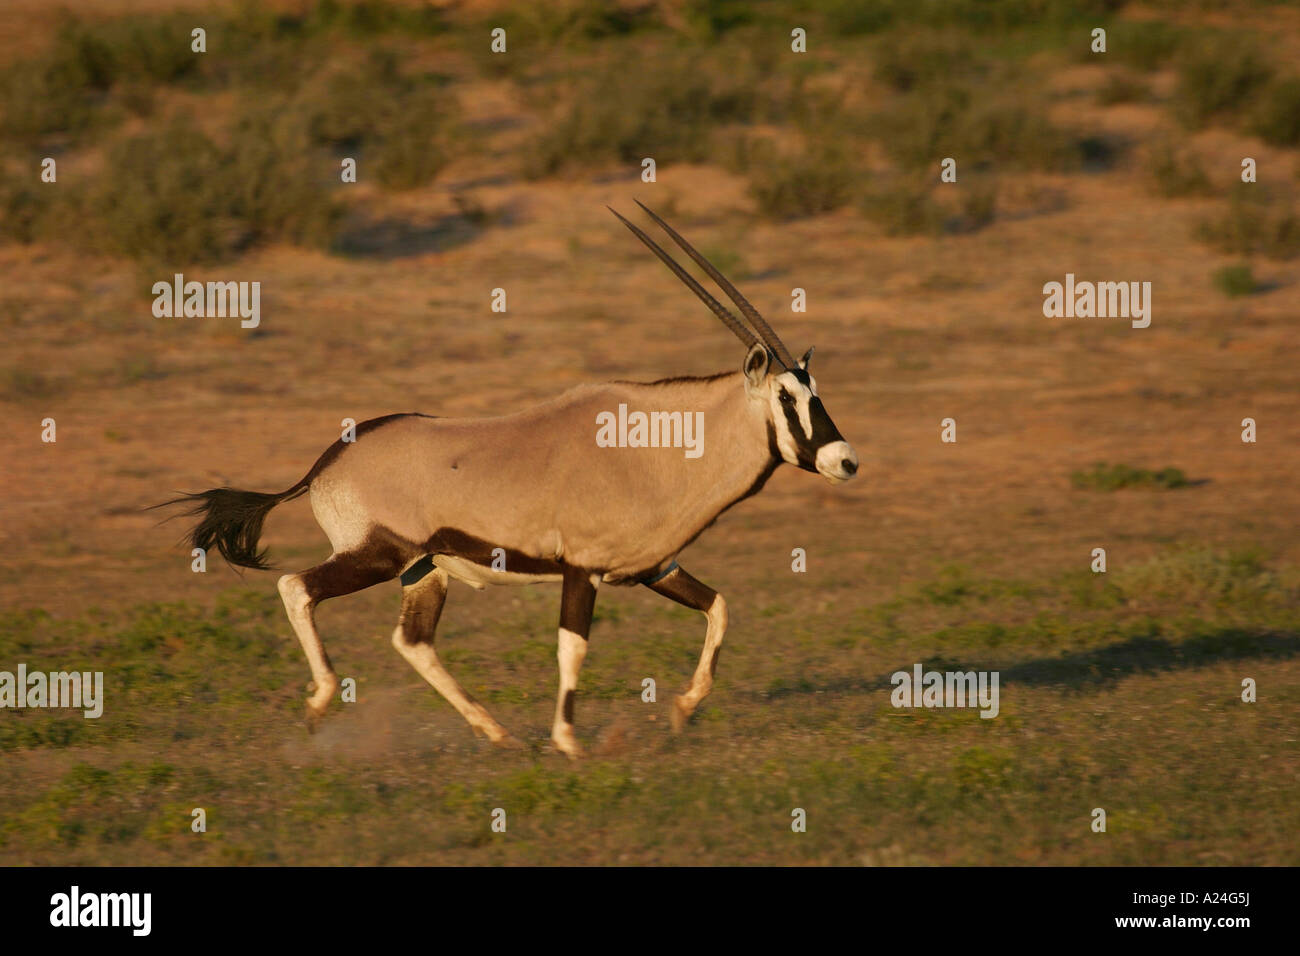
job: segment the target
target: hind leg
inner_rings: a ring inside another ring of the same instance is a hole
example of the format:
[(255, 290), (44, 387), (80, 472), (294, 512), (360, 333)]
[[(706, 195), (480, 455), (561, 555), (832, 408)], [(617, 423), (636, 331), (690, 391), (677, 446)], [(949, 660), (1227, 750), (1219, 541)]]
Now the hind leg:
[(334, 554), (320, 565), (302, 572), (281, 577), (277, 584), (291, 624), (302, 646), (313, 675), (307, 706), (309, 720), (322, 716), (339, 686), (339, 682), (314, 623), (314, 608), (323, 600), (355, 592), (395, 577), (400, 567), (395, 558), (361, 553)]
[(448, 576), (441, 568), (432, 567), (423, 576), (408, 584), (408, 574), (404, 574), (403, 598), (399, 623), (392, 636), (393, 645), (412, 667), (458, 711), (476, 733), (485, 735), (492, 743), (500, 745), (517, 745), (516, 741), (478, 702), (473, 699), (445, 669), (437, 658), (434, 646), (434, 638), (448, 588)]

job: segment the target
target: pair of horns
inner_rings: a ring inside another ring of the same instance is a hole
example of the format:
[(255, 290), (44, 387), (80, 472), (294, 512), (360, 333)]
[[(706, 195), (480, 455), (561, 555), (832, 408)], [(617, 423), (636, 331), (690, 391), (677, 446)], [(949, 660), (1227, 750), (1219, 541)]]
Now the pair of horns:
[(752, 328), (746, 325), (715, 298), (708, 291), (649, 236), (611, 207), (607, 207), (625, 225), (689, 288), (711, 309), (714, 313), (748, 348), (761, 341), (786, 369), (794, 368), (796, 363), (778, 336), (750, 303), (721, 272), (662, 219), (637, 199), (637, 204), (673, 239), (675, 243), (713, 279), (739, 309)]

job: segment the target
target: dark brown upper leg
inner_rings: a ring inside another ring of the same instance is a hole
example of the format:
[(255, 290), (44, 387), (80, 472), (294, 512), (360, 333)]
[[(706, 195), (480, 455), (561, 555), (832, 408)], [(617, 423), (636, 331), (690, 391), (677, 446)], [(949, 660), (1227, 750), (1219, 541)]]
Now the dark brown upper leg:
[(565, 565), (563, 572), (563, 588), (560, 626), (586, 639), (589, 633), (594, 607), (596, 588), (590, 579), (590, 572)]
[(336, 554), (321, 564), (299, 575), (313, 605), (327, 599), (352, 593), (396, 577), (411, 557), (410, 548), (390, 533), (377, 528), (360, 547), (348, 552)]
[[(590, 572), (566, 566), (563, 571), (563, 588), (560, 627), (579, 636), (585, 641), (588, 637), (594, 609), (596, 586), (590, 581)], [(571, 725), (574, 721), (575, 691), (571, 689), (565, 693), (562, 705), (563, 722)]]
[(447, 582), (444, 574), (435, 572), (417, 579), (417, 583), (403, 587), (403, 598), (399, 624), (408, 644), (425, 643), (432, 644), (447, 594)]
[(717, 595), (716, 591), (699, 581), (679, 567), (675, 567), (664, 577), (652, 583), (645, 584), (650, 589), (686, 607), (701, 611), (707, 611), (712, 606)]

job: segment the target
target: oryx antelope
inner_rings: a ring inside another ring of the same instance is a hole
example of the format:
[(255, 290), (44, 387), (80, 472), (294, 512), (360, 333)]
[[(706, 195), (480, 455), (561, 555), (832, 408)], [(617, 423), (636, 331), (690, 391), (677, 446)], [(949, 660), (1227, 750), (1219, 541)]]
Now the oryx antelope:
[[(340, 685), (312, 618), (318, 603), (399, 577), (403, 586), (400, 619), (391, 639), (398, 652), (482, 734), (498, 745), (516, 741), (441, 665), (433, 641), (451, 577), (480, 589), (489, 584), (563, 583), (558, 638), (559, 689), (551, 737), (557, 749), (575, 758), (581, 753), (573, 728), (575, 696), (598, 584), (641, 585), (707, 616), (707, 630), (700, 662), (686, 690), (673, 701), (672, 722), (677, 730), (709, 692), (728, 619), (723, 597), (678, 566), (677, 555), (731, 506), (759, 491), (783, 461), (838, 483), (854, 476), (858, 457), (830, 420), (807, 368), (812, 349), (797, 362), (764, 319), (721, 273), (658, 216), (641, 207), (721, 288), (749, 323), (734, 316), (641, 229), (614, 213), (748, 348), (739, 372), (638, 383), (621, 382), (579, 386), (540, 406), (501, 418), (441, 419), (417, 413), (393, 414), (357, 425), (355, 441), (332, 444), (298, 483), (275, 495), (222, 487), (175, 499), (201, 518), (188, 537), (193, 547), (218, 550), (234, 566), (268, 568), (258, 542), (265, 517), (278, 504), (309, 493), (314, 516), (332, 544), (333, 555), (315, 567), (279, 578), (279, 591), (313, 674), (308, 717), (321, 716)], [(690, 458), (674, 447), (600, 447), (596, 440), (597, 422), (622, 405), (634, 410), (703, 413), (703, 453)]]

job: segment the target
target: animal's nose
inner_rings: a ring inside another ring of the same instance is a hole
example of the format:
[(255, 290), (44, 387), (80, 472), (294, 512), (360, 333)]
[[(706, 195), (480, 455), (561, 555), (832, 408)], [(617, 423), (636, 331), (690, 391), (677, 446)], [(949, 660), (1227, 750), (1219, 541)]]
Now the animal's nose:
[(849, 458), (844, 458), (841, 462), (841, 467), (843, 471), (849, 475), (853, 475), (857, 472), (858, 465), (857, 461)]

